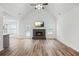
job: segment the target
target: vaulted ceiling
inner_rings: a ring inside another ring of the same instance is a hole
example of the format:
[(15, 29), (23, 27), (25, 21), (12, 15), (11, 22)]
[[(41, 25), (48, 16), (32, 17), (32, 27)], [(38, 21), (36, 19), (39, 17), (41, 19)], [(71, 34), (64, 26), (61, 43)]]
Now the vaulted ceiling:
[[(33, 6), (30, 6), (30, 3), (0, 3), (0, 8), (3, 8), (4, 10), (4, 11), (13, 16), (21, 18), (25, 15), (27, 14), (27, 16), (30, 11), (31, 13), (34, 8)], [(50, 13), (56, 16), (65, 14), (66, 13), (75, 8), (79, 6), (79, 4), (77, 3), (49, 3), (46, 7), (45, 5), (45, 9)]]

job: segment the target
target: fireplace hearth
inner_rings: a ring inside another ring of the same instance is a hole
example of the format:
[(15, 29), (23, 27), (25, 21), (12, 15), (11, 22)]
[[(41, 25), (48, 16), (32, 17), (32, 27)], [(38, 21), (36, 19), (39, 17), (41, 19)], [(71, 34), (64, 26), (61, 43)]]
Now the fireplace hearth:
[(46, 34), (45, 36), (46, 32), (45, 29), (33, 29), (33, 37), (31, 38), (36, 39), (46, 39)]

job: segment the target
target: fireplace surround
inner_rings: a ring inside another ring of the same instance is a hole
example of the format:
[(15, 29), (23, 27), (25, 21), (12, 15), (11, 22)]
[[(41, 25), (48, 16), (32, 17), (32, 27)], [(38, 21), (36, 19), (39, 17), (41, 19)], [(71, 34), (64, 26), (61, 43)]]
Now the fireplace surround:
[(32, 39), (46, 39), (46, 30), (44, 29), (33, 29), (33, 35)]

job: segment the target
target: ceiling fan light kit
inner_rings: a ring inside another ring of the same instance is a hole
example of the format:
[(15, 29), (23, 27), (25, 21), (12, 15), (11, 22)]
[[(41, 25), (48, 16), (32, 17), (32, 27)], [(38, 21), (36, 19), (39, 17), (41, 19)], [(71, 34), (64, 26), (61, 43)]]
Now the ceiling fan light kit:
[(47, 3), (38, 3), (34, 4), (34, 3), (30, 5), (35, 7), (35, 9), (40, 10), (40, 9), (44, 9), (45, 6), (49, 4)]

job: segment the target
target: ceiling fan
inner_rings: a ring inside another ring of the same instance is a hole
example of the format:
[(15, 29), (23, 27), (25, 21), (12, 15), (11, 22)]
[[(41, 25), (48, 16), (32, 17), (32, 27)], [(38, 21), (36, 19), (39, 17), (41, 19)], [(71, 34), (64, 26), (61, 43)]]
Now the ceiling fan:
[(44, 6), (48, 5), (48, 3), (33, 3), (29, 5), (36, 7), (34, 8), (39, 10), (40, 9), (44, 9)]
[(35, 6), (39, 4), (44, 5), (48, 5), (48, 3), (33, 3), (29, 5), (34, 6)]

